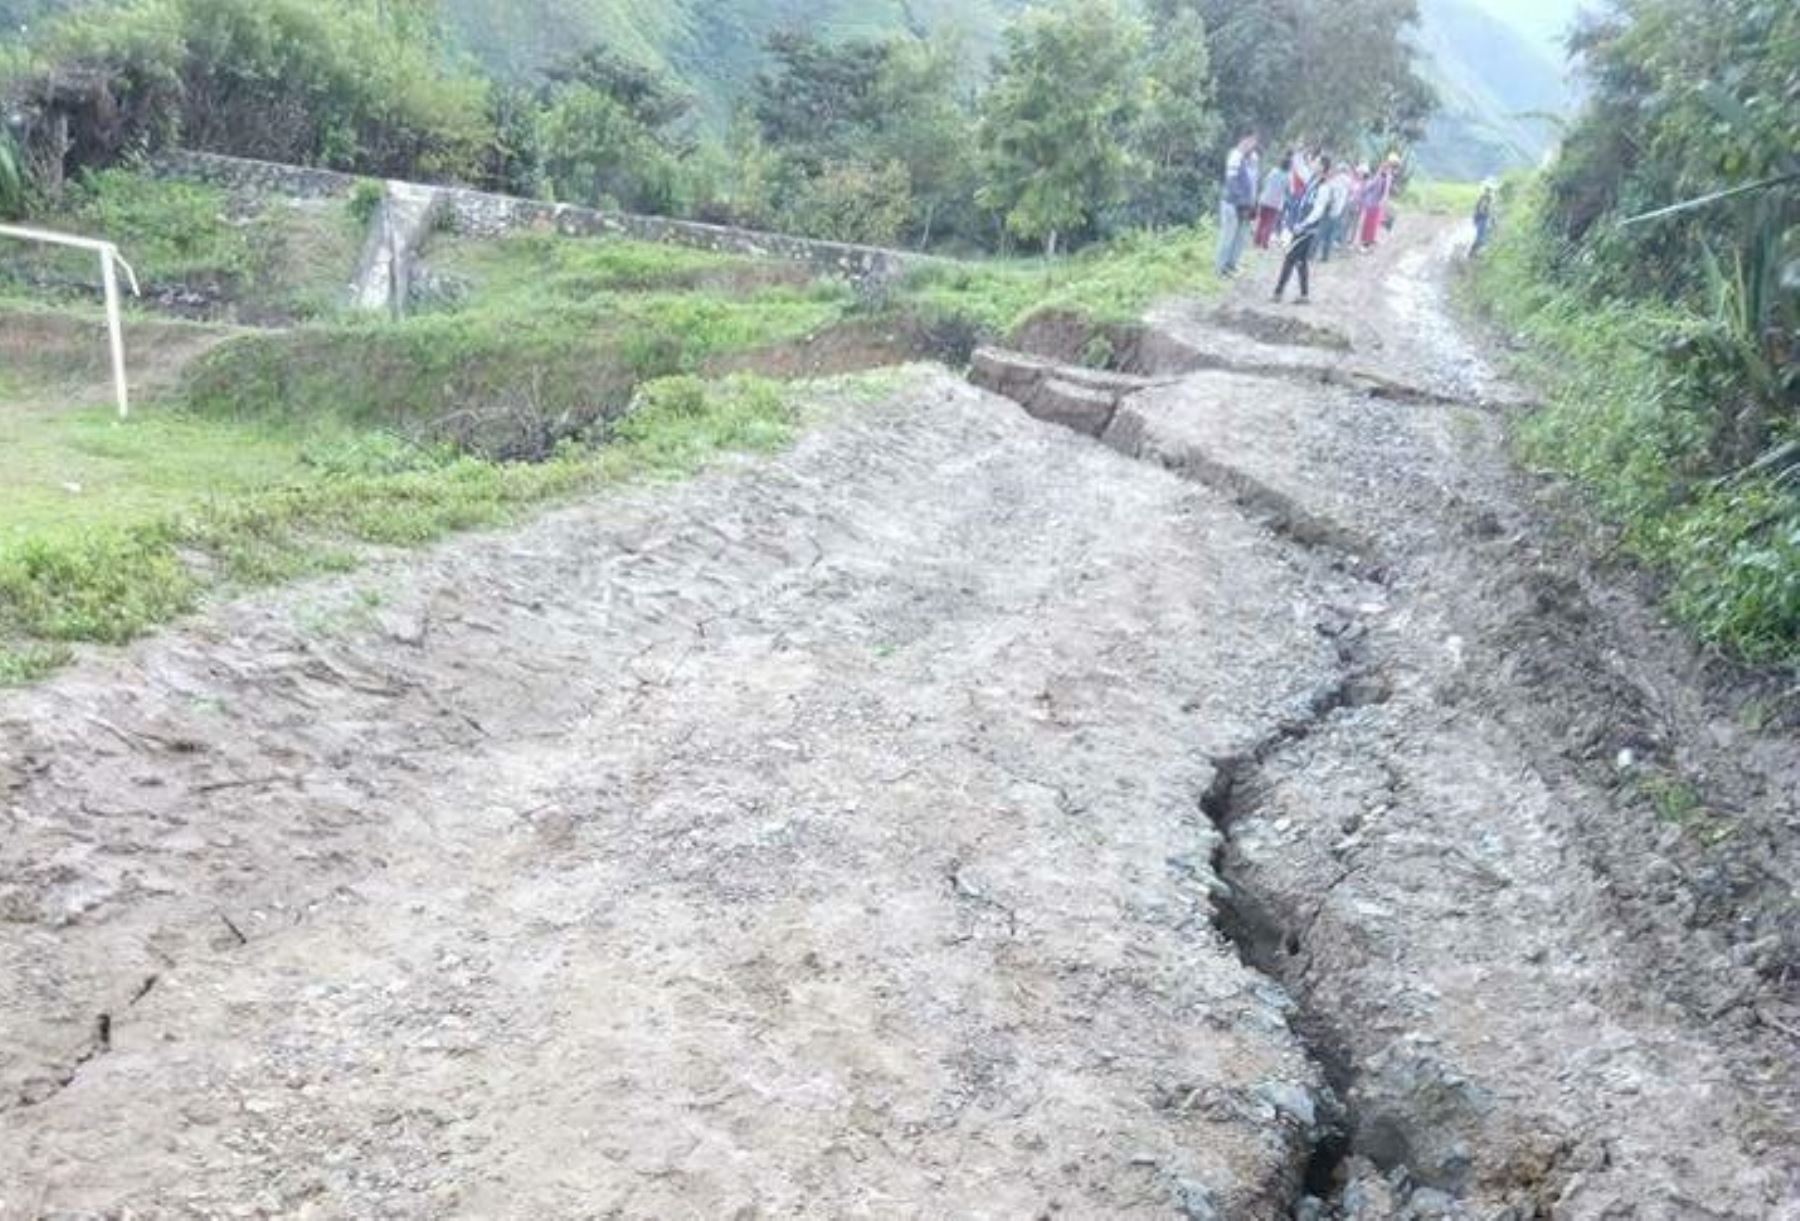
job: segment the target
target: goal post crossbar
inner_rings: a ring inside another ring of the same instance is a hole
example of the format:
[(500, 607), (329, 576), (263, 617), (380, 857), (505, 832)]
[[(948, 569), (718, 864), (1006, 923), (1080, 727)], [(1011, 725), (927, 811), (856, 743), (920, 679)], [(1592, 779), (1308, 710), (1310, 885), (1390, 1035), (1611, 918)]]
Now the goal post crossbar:
[(114, 243), (52, 231), (0, 224), (0, 237), (90, 251), (98, 256), (106, 305), (112, 365), (119, 415), (122, 420), (129, 416), (129, 406), (118, 270), (123, 269), (133, 295), (141, 296), (134, 270), (120, 255)]

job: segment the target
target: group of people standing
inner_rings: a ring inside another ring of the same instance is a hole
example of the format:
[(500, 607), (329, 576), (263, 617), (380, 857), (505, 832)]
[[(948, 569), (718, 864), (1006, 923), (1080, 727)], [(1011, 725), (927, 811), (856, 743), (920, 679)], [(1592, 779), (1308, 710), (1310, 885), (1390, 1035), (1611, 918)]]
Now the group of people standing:
[(1318, 149), (1296, 149), (1263, 173), (1257, 136), (1248, 133), (1228, 153), (1223, 186), (1217, 271), (1222, 277), (1236, 277), (1247, 246), (1267, 250), (1285, 238), (1287, 246), (1274, 296), (1283, 300), (1291, 280), (1298, 276), (1300, 302), (1310, 299), (1310, 265), (1315, 256), (1325, 262), (1342, 246), (1373, 250), (1385, 227), (1391, 226), (1390, 202), (1402, 167), (1398, 155), (1391, 156), (1377, 168), (1340, 161)]

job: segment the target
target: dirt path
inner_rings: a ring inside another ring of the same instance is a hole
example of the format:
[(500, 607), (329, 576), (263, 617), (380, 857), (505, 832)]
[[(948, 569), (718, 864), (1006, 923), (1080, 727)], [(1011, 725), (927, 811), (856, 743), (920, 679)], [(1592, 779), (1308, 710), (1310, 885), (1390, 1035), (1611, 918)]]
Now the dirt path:
[[(1258, 750), (1220, 764), (1229, 781), (1210, 808), (1227, 833), (1225, 925), (1252, 963), (1288, 987), (1342, 1109), (1310, 1209), (1352, 1217), (1789, 1218), (1800, 1216), (1800, 1033), (1794, 984), (1800, 955), (1800, 743), (1747, 732), (1709, 697), (1706, 670), (1633, 591), (1542, 511), (1538, 489), (1508, 468), (1505, 410), (1522, 401), (1453, 320), (1444, 289), (1460, 252), (1453, 229), (1422, 223), (1383, 250), (1323, 269), (1311, 308), (1269, 305), (1274, 259), (1250, 272), (1224, 308), (1170, 305), (1135, 347), (1152, 384), (1090, 414), (1108, 446), (1232, 495), (1246, 513), (1363, 579), (1358, 616), (1341, 616), (1340, 696), (1303, 724), (1276, 726)], [(1701, 805), (1684, 824), (1658, 819), (1656, 791), (1690, 785)], [(1046, 405), (1081, 413), (1084, 398)]]
[[(1687, 732), (1710, 714), (1641, 607), (1600, 599), (1537, 542), (1542, 524), (1503, 461), (1497, 404), (1514, 397), (1447, 321), (1435, 229), (1322, 279), (1311, 323), (1343, 332), (1349, 351), (1275, 342), (1255, 371), (1192, 372), (1124, 399), (1102, 445), (923, 369), (877, 400), (831, 399), (792, 453), (551, 515), (533, 526), (222, 608), (179, 631), (0, 702), (0, 1216), (600, 1217), (1789, 1218), (1800, 1216), (1790, 1021), (1792, 744)], [(1681, 761), (1730, 794), (1741, 830), (1722, 845), (1656, 827), (1628, 797), (1622, 757)], [(1211, 316), (1173, 307), (1156, 320), (1173, 343), (1241, 351)]]

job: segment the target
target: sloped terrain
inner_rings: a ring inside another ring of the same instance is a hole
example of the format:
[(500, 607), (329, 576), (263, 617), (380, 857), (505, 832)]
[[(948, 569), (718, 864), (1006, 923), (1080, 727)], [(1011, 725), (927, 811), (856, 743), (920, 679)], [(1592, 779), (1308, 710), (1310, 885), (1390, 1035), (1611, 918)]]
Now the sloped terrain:
[[(1067, 318), (1020, 331), (1035, 358), (985, 351), (976, 368), (1043, 418), (928, 367), (808, 391), (792, 449), (732, 460), (681, 486), (611, 487), (535, 522), (225, 605), (0, 703), (0, 1207), (27, 1215), (1159, 1217), (1756, 1219), (1800, 1216), (1796, 1067), (1800, 748), (1733, 722), (1710, 693), (1711, 673), (1576, 543), (1550, 545), (1534, 491), (1505, 462), (1504, 415), (1521, 401), (1447, 315), (1442, 288), (1457, 233), (1410, 223), (1379, 254), (1324, 268), (1306, 321), (1258, 305), (1264, 262), (1226, 308), (1178, 302), (1084, 340)], [(1060, 368), (1067, 355), (1106, 350), (1120, 372)]]

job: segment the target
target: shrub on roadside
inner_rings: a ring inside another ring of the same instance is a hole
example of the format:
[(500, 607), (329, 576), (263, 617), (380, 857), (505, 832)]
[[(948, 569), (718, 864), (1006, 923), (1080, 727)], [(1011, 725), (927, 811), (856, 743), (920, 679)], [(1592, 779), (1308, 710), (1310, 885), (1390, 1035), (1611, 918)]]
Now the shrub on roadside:
[(1620, 532), (1626, 549), (1667, 576), (1670, 608), (1700, 639), (1750, 662), (1800, 664), (1800, 468), (1778, 462), (1742, 465), (1744, 453), (1800, 441), (1790, 425), (1766, 418), (1748, 449), (1738, 437), (1739, 397), (1747, 392), (1736, 358), (1722, 365), (1706, 352), (1730, 330), (1729, 321), (1692, 307), (1598, 295), (1593, 285), (1558, 272), (1570, 258), (1539, 221), (1540, 196), (1536, 187), (1508, 195), (1508, 225), (1475, 269), (1474, 290), (1480, 302), (1524, 343), (1524, 369), (1546, 390), (1546, 406), (1519, 428), (1520, 452), (1534, 465), (1572, 477)]

